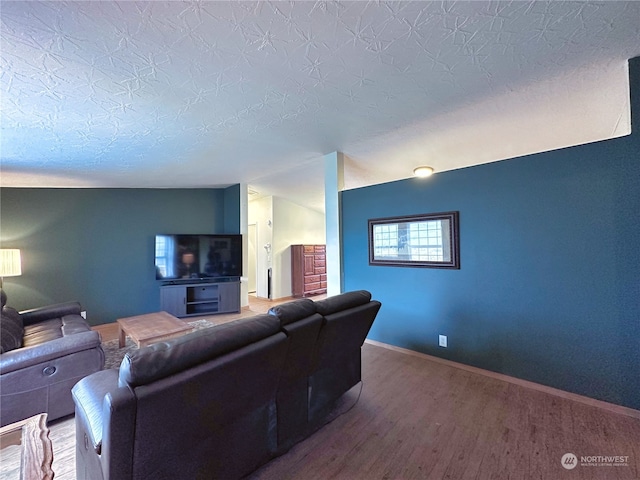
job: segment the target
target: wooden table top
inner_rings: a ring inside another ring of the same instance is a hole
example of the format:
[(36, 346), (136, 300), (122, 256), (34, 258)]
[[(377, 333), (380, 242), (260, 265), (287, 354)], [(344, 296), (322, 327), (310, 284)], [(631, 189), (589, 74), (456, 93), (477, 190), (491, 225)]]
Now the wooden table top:
[(173, 337), (192, 330), (190, 325), (165, 311), (146, 314), (123, 318), (117, 320), (121, 334), (121, 345), (124, 341), (124, 334), (129, 335), (140, 347), (159, 340)]

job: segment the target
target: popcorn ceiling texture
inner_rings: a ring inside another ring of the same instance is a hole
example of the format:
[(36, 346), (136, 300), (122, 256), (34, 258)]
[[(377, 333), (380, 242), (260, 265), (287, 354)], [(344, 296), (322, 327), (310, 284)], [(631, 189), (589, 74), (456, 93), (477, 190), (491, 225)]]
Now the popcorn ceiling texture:
[(629, 133), (627, 59), (640, 54), (640, 2), (277, 2), (165, 2), (2, 2), (0, 9), (0, 84), (2, 185), (7, 186), (184, 187), (221, 186), (245, 181), (262, 194), (278, 194), (322, 209), (322, 155), (339, 150), (346, 154), (346, 188), (351, 188), (408, 177), (415, 165), (427, 163), (441, 171)]

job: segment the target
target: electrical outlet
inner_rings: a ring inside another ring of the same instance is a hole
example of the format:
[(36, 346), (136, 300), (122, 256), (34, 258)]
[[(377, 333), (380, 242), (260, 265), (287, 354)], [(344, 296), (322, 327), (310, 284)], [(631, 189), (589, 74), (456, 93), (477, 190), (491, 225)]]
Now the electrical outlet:
[(447, 347), (447, 336), (443, 335), (439, 335), (439, 346), (442, 347)]

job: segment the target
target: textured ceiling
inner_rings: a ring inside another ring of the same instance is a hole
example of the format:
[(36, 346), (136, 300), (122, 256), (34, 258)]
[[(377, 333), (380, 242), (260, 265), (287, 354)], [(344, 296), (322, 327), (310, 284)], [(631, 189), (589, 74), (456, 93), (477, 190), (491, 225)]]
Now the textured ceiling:
[(3, 186), (129, 187), (209, 187), (245, 182), (262, 194), (274, 194), (322, 210), (322, 156), (338, 150), (346, 155), (345, 187), (351, 188), (409, 177), (414, 165), (429, 164), (442, 171), (625, 134), (630, 131), (626, 59), (640, 55), (640, 2), (206, 2), (19, 2), (1, 1), (0, 8), (1, 181)]

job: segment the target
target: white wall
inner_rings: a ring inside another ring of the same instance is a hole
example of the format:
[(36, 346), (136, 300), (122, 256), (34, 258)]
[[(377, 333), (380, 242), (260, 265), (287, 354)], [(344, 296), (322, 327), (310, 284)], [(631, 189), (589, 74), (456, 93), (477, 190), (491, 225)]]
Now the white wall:
[(342, 290), (342, 245), (341, 222), (341, 192), (344, 188), (344, 156), (342, 152), (334, 152), (324, 156), (325, 214), (325, 226), (328, 241), (326, 245), (327, 296), (338, 295)]
[(256, 288), (256, 296), (263, 298), (268, 298), (267, 279), (267, 273), (268, 269), (272, 264), (272, 256), (268, 255), (264, 246), (268, 244), (273, 245), (272, 219), (273, 215), (272, 197), (263, 197), (249, 202), (248, 207), (248, 224), (256, 224), (257, 238), (257, 246), (256, 244), (257, 256), (256, 263), (257, 267)]
[(247, 244), (248, 268), (246, 273), (247, 279), (247, 289), (249, 293), (256, 293), (257, 265), (257, 228), (256, 224), (250, 223), (248, 225)]
[(243, 275), (241, 279), (240, 303), (242, 307), (248, 306), (248, 281), (247, 277), (248, 257), (248, 187), (246, 183), (242, 183), (239, 185), (240, 207), (240, 232), (242, 235), (243, 267)]
[(326, 242), (324, 214), (301, 206), (285, 199), (278, 197), (273, 197), (274, 228), (273, 233), (273, 262), (274, 266), (273, 289), (273, 298), (287, 297), (292, 295), (291, 282), (291, 252), (290, 245), (295, 244), (325, 244)]
[[(258, 241), (257, 251), (258, 257), (257, 262), (258, 268), (257, 289), (256, 295), (263, 298), (267, 298), (267, 269), (272, 266), (272, 299), (291, 296), (291, 261), (290, 244), (326, 244), (324, 213), (306, 208), (279, 197), (264, 197), (249, 202), (248, 222), (256, 224)], [(269, 258), (263, 246), (268, 243), (272, 244), (271, 257)]]

